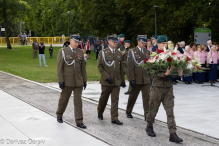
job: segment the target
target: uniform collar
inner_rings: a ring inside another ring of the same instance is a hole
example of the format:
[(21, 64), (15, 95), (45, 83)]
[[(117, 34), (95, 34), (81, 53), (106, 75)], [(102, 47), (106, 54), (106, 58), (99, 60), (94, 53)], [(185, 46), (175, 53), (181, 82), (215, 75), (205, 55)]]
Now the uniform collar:
[(114, 50), (109, 47), (109, 48), (113, 54), (115, 52), (115, 48)]
[(143, 48), (141, 49), (138, 45), (137, 47), (140, 51), (141, 53)]

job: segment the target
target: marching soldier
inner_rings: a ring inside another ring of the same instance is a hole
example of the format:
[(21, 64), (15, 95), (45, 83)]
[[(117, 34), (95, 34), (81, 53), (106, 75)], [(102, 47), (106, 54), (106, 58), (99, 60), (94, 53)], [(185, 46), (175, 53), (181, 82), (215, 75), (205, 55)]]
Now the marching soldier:
[(119, 41), (116, 47), (116, 49), (118, 49), (120, 51), (124, 51), (125, 49), (124, 45), (125, 35), (124, 34), (120, 34), (119, 37)]
[[(184, 141), (176, 135), (176, 126), (174, 114), (173, 110), (174, 106), (174, 102), (173, 87), (172, 82), (169, 76), (170, 72), (174, 69), (174, 66), (172, 66), (167, 68), (166, 72), (163, 72), (155, 74), (154, 77), (151, 90), (150, 93), (150, 110), (148, 114), (147, 115), (147, 124), (146, 131), (149, 136), (153, 137), (157, 136), (153, 130), (153, 122), (160, 106), (161, 101), (166, 112), (167, 118), (167, 123), (169, 130), (170, 135), (169, 140), (169, 141), (178, 143)], [(168, 40), (167, 36), (163, 35), (162, 35), (158, 37), (157, 42), (158, 47), (156, 52), (159, 53), (165, 52), (163, 50), (164, 46), (165, 47)], [(182, 77), (183, 71), (180, 67), (178, 70), (178, 75)]]
[(62, 90), (59, 101), (57, 112), (56, 111), (57, 116), (57, 120), (59, 123), (63, 123), (63, 121), (62, 117), (65, 110), (67, 106), (69, 99), (73, 90), (74, 94), (74, 108), (75, 120), (78, 127), (82, 128), (86, 128), (86, 127), (83, 123), (82, 102), (81, 96), (82, 94), (83, 86), (85, 90), (87, 85), (87, 81), (85, 63), (83, 52), (80, 48), (78, 48), (81, 39), (79, 34), (74, 34), (76, 35), (71, 35), (70, 44), (68, 47), (62, 48), (59, 51), (57, 60), (58, 64), (57, 67), (57, 71), (59, 86)]
[(132, 114), (131, 114), (135, 103), (139, 94), (140, 90), (142, 93), (143, 104), (144, 110), (144, 116), (146, 120), (146, 114), (148, 113), (149, 109), (149, 95), (151, 83), (151, 75), (140, 65), (144, 64), (145, 59), (149, 59), (150, 55), (150, 51), (145, 48), (145, 45), (147, 41), (147, 35), (138, 35), (137, 38), (138, 46), (132, 49), (128, 52), (128, 60), (127, 58), (128, 64), (129, 79), (132, 89), (129, 95), (128, 104), (127, 103), (126, 113), (128, 118), (133, 118)]
[(126, 87), (125, 82), (123, 69), (122, 62), (122, 53), (119, 51), (115, 49), (118, 41), (117, 36), (116, 34), (112, 35), (108, 36), (108, 39), (109, 47), (99, 52), (98, 65), (98, 69), (101, 75), (101, 82), (100, 80), (102, 92), (99, 100), (98, 109), (97, 107), (98, 114), (98, 118), (103, 121), (103, 113), (107, 104), (109, 97), (111, 93), (111, 122), (118, 125), (122, 125), (123, 123), (118, 120), (118, 106), (119, 98), (120, 86), (125, 87)]
[[(127, 60), (128, 52), (130, 49), (130, 45), (131, 41), (129, 40), (125, 40), (124, 42), (125, 50), (123, 52), (123, 68), (124, 72), (127, 77), (128, 81), (129, 79), (128, 71), (127, 64)], [(128, 91), (123, 94), (129, 95), (128, 94), (130, 93), (131, 89), (130, 83), (129, 86)]]

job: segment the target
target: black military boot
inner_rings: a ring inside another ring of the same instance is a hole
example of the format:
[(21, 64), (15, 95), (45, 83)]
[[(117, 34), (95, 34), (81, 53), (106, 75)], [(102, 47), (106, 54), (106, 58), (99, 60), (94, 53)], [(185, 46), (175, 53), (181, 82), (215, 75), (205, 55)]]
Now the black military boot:
[(62, 117), (57, 117), (57, 121), (60, 123), (63, 123), (63, 121)]
[(146, 127), (146, 131), (148, 135), (148, 136), (155, 137), (156, 137), (156, 134), (153, 130), (153, 126), (148, 126)]
[(130, 93), (129, 89), (128, 91), (123, 94), (128, 95), (130, 94)]
[(132, 114), (131, 113), (127, 113), (126, 111), (127, 118), (133, 118)]
[(170, 133), (169, 141), (172, 142), (174, 142), (179, 143), (184, 141), (180, 138), (178, 136), (176, 133)]

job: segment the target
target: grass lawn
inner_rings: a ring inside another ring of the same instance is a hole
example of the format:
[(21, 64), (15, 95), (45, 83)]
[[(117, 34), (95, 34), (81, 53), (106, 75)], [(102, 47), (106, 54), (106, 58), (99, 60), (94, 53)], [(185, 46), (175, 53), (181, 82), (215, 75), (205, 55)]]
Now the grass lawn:
[[(38, 57), (34, 59), (32, 57), (32, 47), (30, 46), (14, 46), (11, 50), (7, 49), (4, 47), (0, 47), (0, 70), (3, 71), (31, 80), (38, 82), (44, 83), (51, 82), (57, 82), (57, 56), (58, 52), (61, 47), (53, 47), (54, 49), (53, 54), (53, 58), (50, 58), (49, 55), (48, 46), (45, 47), (45, 55), (47, 67), (42, 66), (41, 68), (39, 65), (39, 59)], [(88, 81), (99, 81), (100, 79), (100, 75), (97, 66), (96, 53), (92, 52), (91, 55), (91, 59), (88, 59), (86, 67)], [(42, 65), (43, 65), (43, 61), (41, 60), (42, 61)]]

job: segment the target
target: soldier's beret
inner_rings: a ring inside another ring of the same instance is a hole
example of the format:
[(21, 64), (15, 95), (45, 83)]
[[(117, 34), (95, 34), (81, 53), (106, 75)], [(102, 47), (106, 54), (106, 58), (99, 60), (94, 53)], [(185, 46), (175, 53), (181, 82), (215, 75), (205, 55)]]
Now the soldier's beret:
[(77, 34), (73, 34), (71, 35), (71, 39), (72, 39), (78, 42), (81, 42), (81, 38), (79, 33)]
[(139, 35), (138, 34), (137, 39), (144, 43), (147, 43), (147, 35)]
[(165, 35), (160, 35), (159, 37), (158, 35), (157, 42), (158, 43), (167, 42), (168, 41), (168, 37)]
[(113, 41), (114, 42), (118, 42), (118, 38), (116, 34), (112, 34), (114, 35), (110, 35), (106, 38), (109, 40)]
[(125, 40), (124, 43), (131, 43), (131, 40)]
[(125, 37), (125, 34), (120, 34), (119, 37), (122, 38), (120, 37)]

